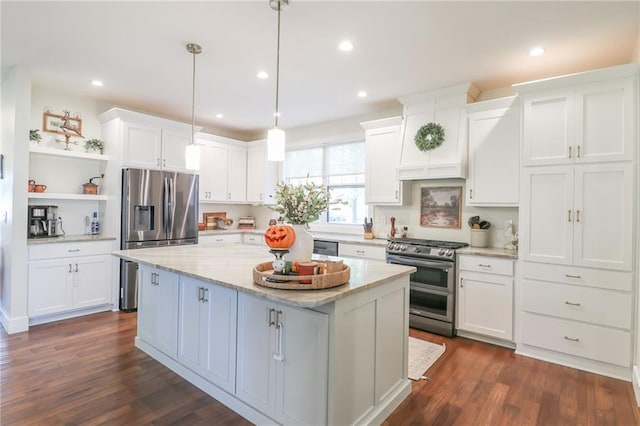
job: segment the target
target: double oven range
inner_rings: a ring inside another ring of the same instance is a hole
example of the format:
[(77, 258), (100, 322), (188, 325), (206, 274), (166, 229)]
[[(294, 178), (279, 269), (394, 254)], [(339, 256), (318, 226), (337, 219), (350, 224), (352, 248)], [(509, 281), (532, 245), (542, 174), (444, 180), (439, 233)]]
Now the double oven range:
[(455, 270), (456, 250), (469, 245), (465, 243), (407, 238), (396, 238), (389, 241), (386, 251), (386, 263), (414, 266), (418, 270), (410, 276), (410, 314), (409, 323), (411, 327), (447, 336), (455, 336), (455, 291), (456, 287)]

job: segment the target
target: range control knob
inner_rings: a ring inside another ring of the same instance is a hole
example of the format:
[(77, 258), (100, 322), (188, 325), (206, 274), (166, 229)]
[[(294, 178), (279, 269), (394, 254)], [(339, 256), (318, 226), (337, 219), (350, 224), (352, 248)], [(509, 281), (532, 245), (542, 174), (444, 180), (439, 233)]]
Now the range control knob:
[(421, 248), (417, 247), (415, 249), (415, 253), (421, 253)]
[(451, 249), (447, 249), (445, 254), (447, 255), (445, 256), (451, 257), (453, 253)]
[(440, 249), (438, 252), (439, 255), (442, 256), (445, 254), (445, 250), (444, 249)]
[(405, 251), (407, 250), (407, 246), (405, 245), (401, 245), (400, 249), (401, 251)]

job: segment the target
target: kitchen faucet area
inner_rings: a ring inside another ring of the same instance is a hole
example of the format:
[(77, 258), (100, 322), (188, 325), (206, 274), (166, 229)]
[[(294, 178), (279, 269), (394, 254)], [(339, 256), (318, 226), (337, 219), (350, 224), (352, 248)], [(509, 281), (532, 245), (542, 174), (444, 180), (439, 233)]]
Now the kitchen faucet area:
[(468, 2), (283, 0), (150, 2), (32, 1), (0, 1), (1, 53), (0, 230), (0, 424), (62, 424), (495, 425), (640, 425), (640, 172), (640, 3), (625, 1)]

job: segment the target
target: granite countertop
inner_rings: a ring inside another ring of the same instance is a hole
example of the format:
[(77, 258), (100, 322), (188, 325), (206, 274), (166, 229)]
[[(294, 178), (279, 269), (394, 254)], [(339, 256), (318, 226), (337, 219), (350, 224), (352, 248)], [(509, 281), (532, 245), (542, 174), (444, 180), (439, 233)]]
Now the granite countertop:
[[(334, 301), (351, 294), (382, 285), (397, 278), (416, 272), (414, 267), (388, 264), (383, 262), (360, 259), (343, 258), (344, 262), (351, 267), (350, 281), (345, 285), (323, 290), (281, 290), (264, 287), (254, 284), (252, 270), (258, 263), (273, 261), (273, 257), (263, 247), (237, 244), (224, 244), (219, 246), (194, 245), (165, 247), (115, 251), (113, 254), (124, 259), (149, 265), (165, 270), (257, 295), (271, 300), (305, 308), (314, 308)], [(326, 259), (327, 257), (314, 255), (314, 259)]]
[(64, 235), (64, 236), (41, 238), (37, 238), (27, 239), (27, 245), (33, 245), (44, 244), (57, 243), (78, 242), (99, 241), (114, 240), (117, 238), (114, 236), (98, 235)]
[(472, 255), (492, 257), (506, 258), (511, 259), (518, 259), (518, 254), (516, 250), (511, 250), (503, 248), (489, 247), (485, 248), (473, 247), (467, 247), (456, 250), (456, 254), (461, 255)]
[[(386, 246), (388, 242), (386, 238), (365, 239), (362, 235), (343, 234), (335, 233), (320, 233), (311, 231), (314, 239), (365, 245), (382, 246)], [(233, 228), (234, 229), (220, 230), (211, 230), (199, 231), (199, 236), (242, 233), (257, 234), (263, 235), (266, 231), (263, 229), (256, 229), (252, 230)]]

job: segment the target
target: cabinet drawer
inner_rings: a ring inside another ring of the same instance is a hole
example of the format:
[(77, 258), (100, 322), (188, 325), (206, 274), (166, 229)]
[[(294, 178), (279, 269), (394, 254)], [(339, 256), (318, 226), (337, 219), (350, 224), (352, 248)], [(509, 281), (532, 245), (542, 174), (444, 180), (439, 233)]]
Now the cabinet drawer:
[(626, 367), (631, 366), (631, 333), (605, 327), (537, 315), (525, 312), (522, 316), (522, 342), (529, 345), (604, 362)]
[(557, 265), (533, 262), (523, 262), (522, 273), (523, 278), (527, 278), (535, 280), (548, 281), (570, 284), (574, 284), (615, 290), (632, 291), (632, 273), (628, 272), (603, 270), (573, 266)]
[(563, 318), (620, 328), (630, 330), (632, 322), (632, 298), (631, 293), (617, 292), (593, 288), (530, 280), (524, 279), (522, 283), (523, 293), (523, 310), (530, 312), (549, 315)]
[(199, 239), (199, 244), (219, 244), (238, 243), (242, 243), (242, 238), (241, 234), (222, 234), (220, 235), (209, 235), (199, 236), (198, 241)]
[(458, 258), (460, 270), (464, 270), (497, 274), (502, 275), (513, 276), (513, 261), (511, 260), (482, 256), (478, 256), (460, 255)]
[(242, 237), (242, 241), (244, 244), (261, 245), (263, 246), (266, 245), (263, 234), (255, 234), (245, 233)]
[(384, 260), (386, 255), (386, 248), (383, 246), (372, 246), (368, 245), (354, 244), (344, 243), (340, 242), (338, 250), (339, 250), (339, 256), (354, 257), (372, 259), (380, 260)]
[(54, 258), (70, 257), (105, 254), (110, 254), (113, 249), (113, 240), (107, 240), (105, 241), (87, 241), (62, 243), (40, 244), (29, 246), (29, 260), (47, 259)]

